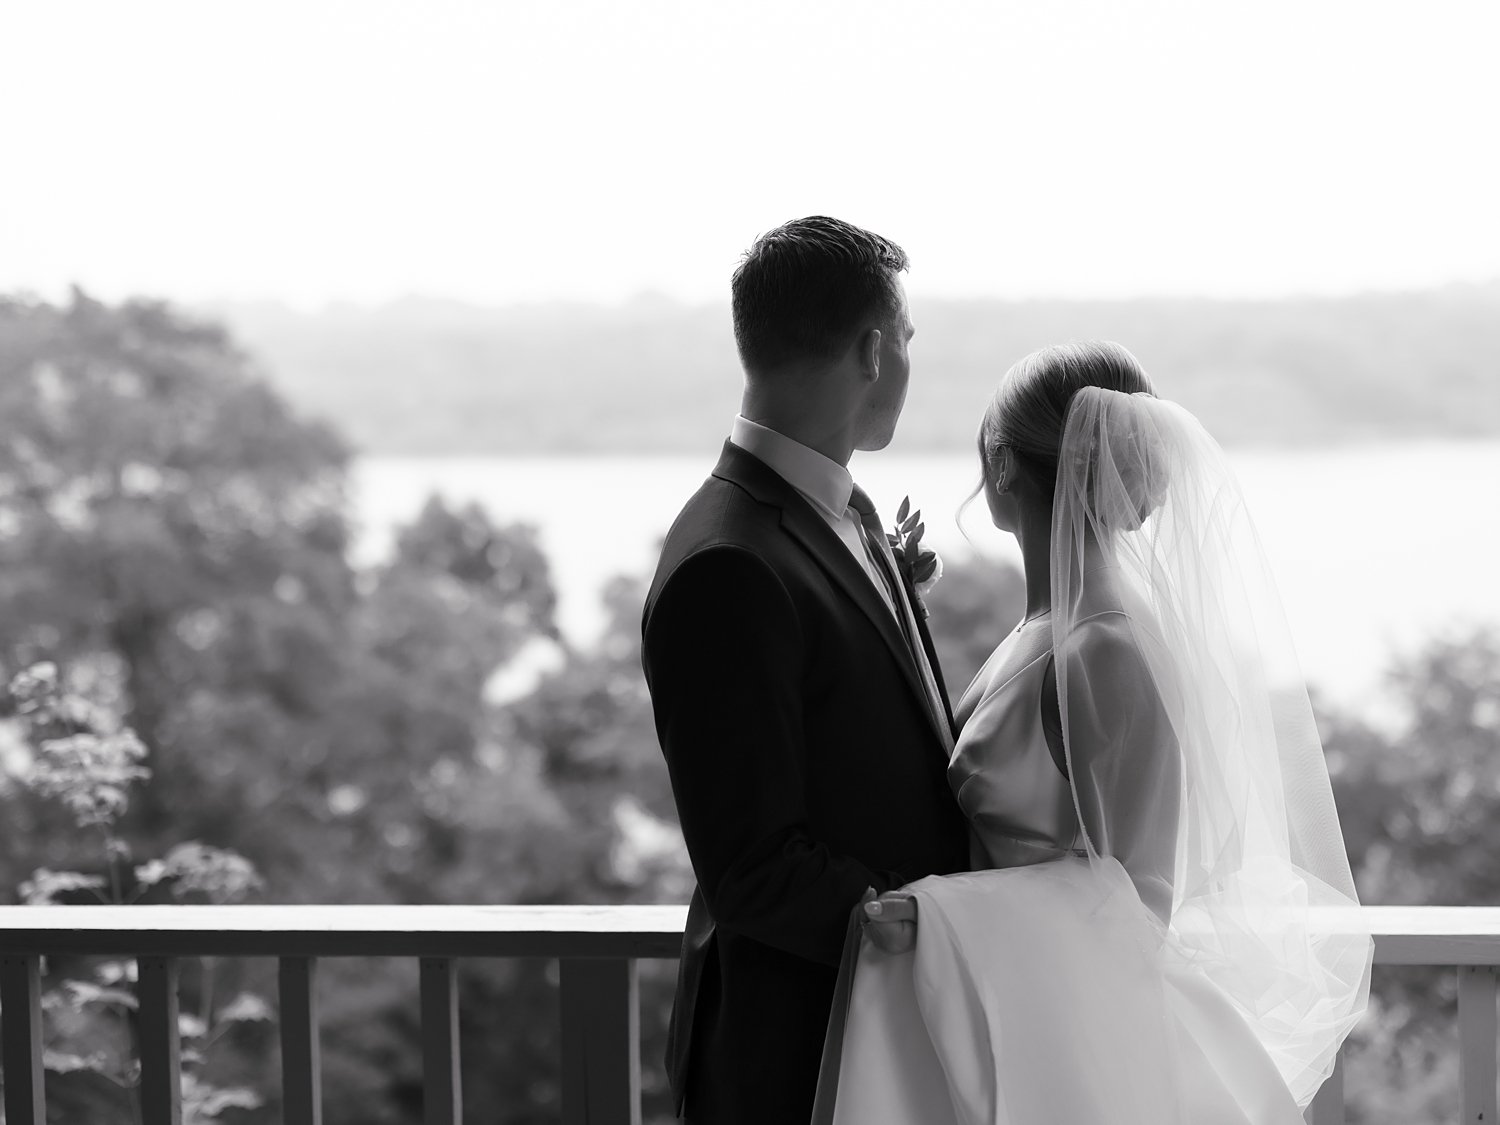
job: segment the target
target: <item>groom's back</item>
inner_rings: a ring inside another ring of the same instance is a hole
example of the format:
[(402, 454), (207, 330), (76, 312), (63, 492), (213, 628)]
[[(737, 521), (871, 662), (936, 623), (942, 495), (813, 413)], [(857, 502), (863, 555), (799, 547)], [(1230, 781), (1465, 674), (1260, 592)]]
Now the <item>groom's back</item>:
[(868, 886), (883, 891), (930, 873), (959, 870), (967, 860), (967, 829), (946, 784), (946, 753), (928, 714), (865, 605), (850, 597), (849, 584), (868, 580), (838, 538), (784, 480), (749, 453), (727, 444), (718, 467), (682, 511), (665, 542), (643, 617), (643, 660), (683, 830), (699, 883), (690, 909), (668, 1050), (674, 1092), (691, 1119), (705, 1122), (806, 1120), (810, 1112), (837, 967), (851, 910)]

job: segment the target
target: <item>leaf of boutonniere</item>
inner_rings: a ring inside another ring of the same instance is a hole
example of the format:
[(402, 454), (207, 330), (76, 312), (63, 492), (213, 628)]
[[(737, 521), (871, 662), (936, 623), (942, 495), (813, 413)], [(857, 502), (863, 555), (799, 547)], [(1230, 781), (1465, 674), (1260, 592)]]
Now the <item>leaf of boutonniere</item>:
[(903, 519), (900, 525), (901, 533), (908, 534), (920, 521), (921, 514), (919, 509)]
[(908, 537), (907, 544), (908, 551), (915, 557), (917, 554), (921, 538), (925, 530), (925, 524), (918, 522), (911, 531)]
[(927, 581), (935, 573), (937, 562), (937, 556), (931, 552), (920, 558), (913, 570), (913, 578), (916, 583)]
[(904, 524), (910, 509), (910, 502), (909, 495), (903, 498), (898, 510), (896, 518), (898, 524)]

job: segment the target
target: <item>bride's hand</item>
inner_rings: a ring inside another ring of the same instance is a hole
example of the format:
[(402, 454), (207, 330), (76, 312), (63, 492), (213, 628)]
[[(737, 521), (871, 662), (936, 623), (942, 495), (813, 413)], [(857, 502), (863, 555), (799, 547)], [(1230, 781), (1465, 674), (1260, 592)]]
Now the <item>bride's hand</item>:
[(885, 953), (895, 954), (908, 952), (915, 947), (917, 932), (917, 908), (914, 896), (904, 891), (892, 891), (864, 904), (866, 919), (865, 929), (874, 944)]

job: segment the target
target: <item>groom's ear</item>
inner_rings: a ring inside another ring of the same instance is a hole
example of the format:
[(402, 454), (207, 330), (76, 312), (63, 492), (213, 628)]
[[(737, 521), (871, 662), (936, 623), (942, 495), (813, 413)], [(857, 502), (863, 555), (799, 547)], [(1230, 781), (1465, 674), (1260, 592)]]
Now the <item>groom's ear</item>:
[(873, 328), (866, 331), (860, 338), (857, 348), (860, 372), (870, 382), (878, 381), (880, 374), (880, 349), (882, 334), (879, 329)]

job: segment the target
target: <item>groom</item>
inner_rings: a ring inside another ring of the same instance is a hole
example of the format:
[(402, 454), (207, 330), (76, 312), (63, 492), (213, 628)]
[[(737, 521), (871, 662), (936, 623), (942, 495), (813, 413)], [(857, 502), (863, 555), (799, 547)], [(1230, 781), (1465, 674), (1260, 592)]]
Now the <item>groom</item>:
[(900, 273), (908, 267), (905, 252), (888, 240), (839, 220), (816, 216), (787, 223), (756, 240), (732, 277), (733, 323), (746, 380), (741, 409), (711, 476), (687, 503), (667, 537), (643, 613), (643, 660), (659, 735), (697, 885), (689, 910), (667, 1051), (676, 1111), (692, 1125), (805, 1125), (811, 1110), (842, 945), (851, 912), (869, 887), (879, 894), (926, 875), (965, 869), (968, 830), (944, 776), (955, 732), (931, 639), (884, 541), (877, 515), (845, 468), (854, 449), (879, 450), (889, 443), (905, 400), (912, 329)]

